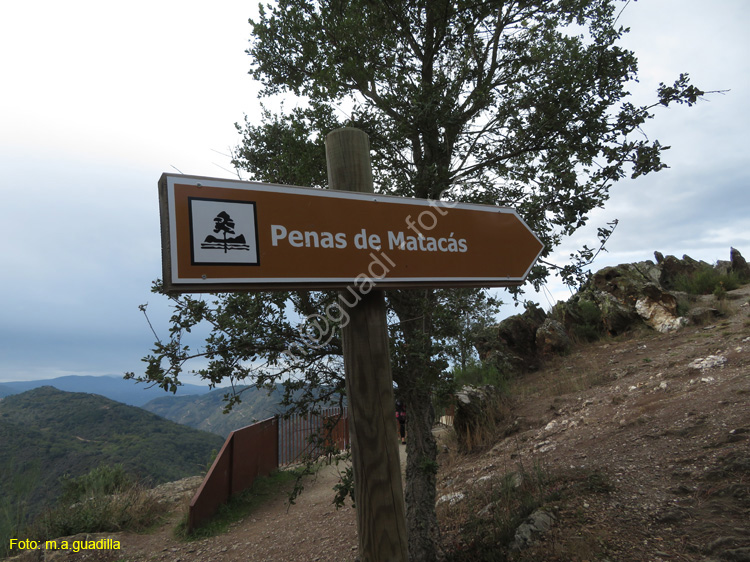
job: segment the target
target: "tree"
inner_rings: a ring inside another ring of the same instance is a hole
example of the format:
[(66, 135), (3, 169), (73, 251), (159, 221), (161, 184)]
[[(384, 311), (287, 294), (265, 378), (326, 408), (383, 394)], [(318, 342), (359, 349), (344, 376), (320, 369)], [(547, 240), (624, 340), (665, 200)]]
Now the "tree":
[(214, 231), (215, 233), (223, 232), (223, 243), (224, 253), (227, 253), (227, 234), (233, 234), (235, 233), (234, 229), (235, 223), (225, 211), (221, 211), (214, 219), (215, 224)]
[[(672, 86), (661, 84), (653, 105), (637, 106), (628, 101), (627, 84), (637, 78), (637, 57), (616, 44), (626, 31), (617, 25), (618, 0), (280, 0), (273, 6), (261, 7), (248, 52), (252, 60), (251, 74), (265, 85), (261, 97), (290, 93), (300, 101), (295, 109), (274, 114), (265, 110), (259, 123), (248, 119), (238, 128), (243, 138), (234, 163), (259, 181), (325, 187), (324, 134), (345, 124), (361, 128), (370, 135), (376, 191), (404, 196), (513, 206), (545, 244), (544, 257), (585, 223), (591, 210), (604, 205), (614, 182), (663, 169), (662, 152), (667, 148), (640, 133), (658, 105), (694, 104), (703, 93), (681, 74)], [(217, 295), (211, 303), (189, 297), (176, 298), (170, 343), (156, 346), (144, 377), (168, 388), (178, 383), (183, 364), (191, 355), (180, 339), (197, 321), (208, 320), (213, 329), (201, 354), (210, 360), (201, 373), (211, 384), (227, 378), (264, 384), (286, 375), (298, 374), (289, 386), (296, 390), (315, 387), (340, 391), (340, 343), (332, 326), (343, 318), (322, 318), (335, 296), (318, 292), (257, 295)], [(436, 447), (431, 431), (434, 418), (430, 397), (449, 366), (449, 348), (467, 319), (456, 320), (457, 311), (479, 312), (483, 291), (389, 290), (394, 380), (409, 412), (406, 493), (410, 560), (431, 561), (439, 558), (439, 532), (435, 513)], [(585, 248), (560, 274), (572, 284), (591, 248)], [(529, 280), (537, 289), (552, 272), (552, 264), (542, 260), (532, 271)], [(295, 315), (314, 320), (295, 326)], [(297, 403), (309, 407), (312, 394)], [(605, 240), (610, 230), (602, 228), (599, 235)]]

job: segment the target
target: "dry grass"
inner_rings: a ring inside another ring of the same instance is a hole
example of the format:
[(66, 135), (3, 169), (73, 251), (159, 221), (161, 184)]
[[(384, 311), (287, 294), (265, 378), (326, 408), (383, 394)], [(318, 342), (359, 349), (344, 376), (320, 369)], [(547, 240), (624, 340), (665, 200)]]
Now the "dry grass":
[(147, 489), (139, 485), (135, 485), (130, 488), (112, 496), (93, 497), (73, 505), (62, 505), (45, 513), (38, 522), (43, 537), (69, 536), (81, 533), (112, 532), (125, 530), (134, 531), (143, 531), (158, 523), (167, 510)]
[(460, 501), (445, 501), (438, 505), (438, 516), (443, 524), (445, 538), (448, 548), (448, 562), (476, 562), (505, 560), (517, 528), (535, 509), (556, 498), (557, 491), (550, 475), (543, 465), (533, 461), (527, 465), (519, 461), (513, 470), (506, 471), (502, 476), (477, 478)]

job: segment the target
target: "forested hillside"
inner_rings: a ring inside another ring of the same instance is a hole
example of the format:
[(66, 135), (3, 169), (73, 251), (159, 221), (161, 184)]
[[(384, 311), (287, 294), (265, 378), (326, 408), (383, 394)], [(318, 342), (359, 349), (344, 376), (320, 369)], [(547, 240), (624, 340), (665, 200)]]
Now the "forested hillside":
[(284, 411), (281, 405), (282, 391), (280, 386), (269, 394), (268, 390), (248, 387), (240, 387), (236, 390), (241, 392), (241, 402), (235, 405), (229, 413), (224, 413), (226, 389), (218, 389), (205, 395), (181, 396), (165, 396), (152, 400), (143, 406), (144, 409), (175, 422), (220, 435), (226, 437), (231, 431), (271, 417)]
[(138, 408), (119, 403), (97, 395), (64, 392), (50, 387), (41, 387), (24, 393), (6, 397), (0, 400), (0, 497), (4, 506), (17, 505), (28, 514), (33, 514), (53, 502), (60, 490), (60, 478), (64, 475), (75, 477), (82, 475), (101, 465), (121, 464), (126, 471), (150, 483), (161, 483), (201, 473), (212, 458), (212, 452), (221, 448), (223, 441), (221, 437), (179, 425)]

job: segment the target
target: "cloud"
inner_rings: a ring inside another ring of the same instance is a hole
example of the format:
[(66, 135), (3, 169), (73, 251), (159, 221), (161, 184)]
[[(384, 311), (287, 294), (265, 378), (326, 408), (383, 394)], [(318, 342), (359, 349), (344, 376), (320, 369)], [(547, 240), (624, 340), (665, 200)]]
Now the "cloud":
[[(0, 21), (0, 72), (5, 80), (0, 111), (0, 170), (2, 174), (0, 216), (4, 304), (0, 319), (0, 381), (12, 373), (25, 378), (74, 373), (120, 373), (143, 368), (139, 359), (149, 351), (154, 338), (137, 306), (146, 302), (156, 331), (165, 335), (169, 314), (166, 299), (150, 294), (151, 281), (162, 274), (156, 181), (164, 171), (233, 178), (227, 151), (240, 141), (233, 123), (258, 116), (257, 85), (247, 76), (250, 60), (246, 53), (254, 4), (236, 0), (208, 4), (196, 0), (132, 1), (127, 7), (93, 0), (10, 2)], [(702, 89), (730, 89), (692, 108), (678, 107), (659, 112), (643, 133), (672, 147), (664, 156), (671, 169), (616, 185), (605, 208), (592, 214), (590, 224), (555, 254), (561, 261), (582, 243), (595, 244), (596, 228), (617, 217), (621, 221), (608, 248), (593, 267), (651, 258), (654, 250), (711, 261), (727, 258), (730, 244), (750, 255), (747, 148), (750, 144), (750, 120), (746, 102), (750, 97), (750, 43), (745, 32), (750, 25), (750, 4), (742, 0), (729, 0), (708, 8), (703, 0), (661, 0), (657, 2), (629, 2), (620, 22), (633, 28), (626, 40), (640, 58), (639, 82), (631, 88), (639, 103), (649, 103), (659, 82), (670, 82), (686, 71)]]

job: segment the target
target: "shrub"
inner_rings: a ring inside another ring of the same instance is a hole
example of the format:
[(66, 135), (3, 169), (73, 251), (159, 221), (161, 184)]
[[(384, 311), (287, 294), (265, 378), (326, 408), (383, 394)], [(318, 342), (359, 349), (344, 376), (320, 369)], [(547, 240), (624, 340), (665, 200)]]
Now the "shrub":
[(585, 300), (580, 300), (577, 304), (577, 311), (580, 321), (573, 326), (573, 332), (575, 337), (580, 341), (593, 342), (599, 340), (603, 332), (602, 316), (601, 311), (597, 305), (593, 302)]
[(492, 386), (505, 395), (509, 389), (510, 377), (507, 373), (501, 371), (494, 365), (477, 360), (472, 359), (462, 368), (456, 365), (452, 371), (452, 377), (456, 388), (461, 388), (464, 386)]
[(714, 293), (717, 291), (730, 291), (736, 289), (741, 285), (741, 281), (739, 277), (736, 273), (731, 273), (725, 274), (710, 266), (703, 266), (691, 274), (683, 274), (677, 277), (674, 282), (674, 286), (675, 290), (684, 292), (695, 295), (705, 295)]
[(450, 562), (499, 562), (508, 560), (509, 548), (514, 539), (517, 528), (533, 511), (551, 501), (558, 499), (556, 485), (548, 470), (536, 461), (531, 468), (526, 468), (520, 462), (516, 471), (509, 472), (498, 478), (491, 480), (488, 486), (477, 486), (468, 493), (465, 500), (453, 508), (447, 503), (442, 504), (440, 508), (443, 520), (451, 520), (452, 525), (460, 529), (452, 544), (447, 545), (446, 559)]
[(5, 481), (0, 483), (5, 485), (4, 493), (0, 498), (0, 546), (0, 559), (4, 558), (10, 554), (8, 538), (25, 538), (21, 530), (29, 516), (29, 501), (33, 494), (40, 474), (40, 462), (26, 463), (20, 462), (14, 458), (10, 458), (3, 466)]
[(605, 333), (604, 324), (602, 318), (602, 311), (597, 303), (584, 297), (577, 297), (565, 302), (560, 302), (556, 304), (551, 313), (551, 318), (562, 324), (569, 336), (577, 342), (591, 342), (599, 340)]
[(127, 530), (132, 531), (142, 531), (157, 523), (166, 508), (146, 489), (139, 485), (134, 485), (128, 489), (109, 496), (95, 496), (75, 504), (62, 504), (42, 514), (35, 524), (39, 531), (39, 535), (45, 537), (56, 537), (73, 535), (81, 533), (112, 532)]
[(74, 503), (92, 497), (100, 497), (114, 494), (132, 487), (136, 479), (131, 475), (127, 474), (120, 463), (112, 466), (102, 465), (79, 477), (73, 478), (66, 475), (61, 478), (62, 492), (59, 502), (66, 503)]
[(142, 531), (157, 523), (166, 509), (136, 478), (126, 473), (121, 465), (109, 466), (103, 465), (78, 478), (70, 478), (66, 477), (62, 478), (63, 492), (56, 506), (46, 511), (37, 518), (29, 530), (28, 535), (46, 539), (83, 533), (127, 531)]

